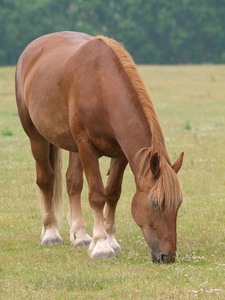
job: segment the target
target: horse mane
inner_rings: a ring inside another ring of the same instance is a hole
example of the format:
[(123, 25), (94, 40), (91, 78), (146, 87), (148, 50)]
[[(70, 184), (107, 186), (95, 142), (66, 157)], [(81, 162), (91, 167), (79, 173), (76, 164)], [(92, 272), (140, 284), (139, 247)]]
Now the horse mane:
[(135, 64), (129, 53), (127, 52), (121, 44), (114, 40), (103, 36), (96, 36), (95, 39), (101, 40), (111, 48), (117, 57), (120, 62), (132, 85), (137, 94), (139, 100), (142, 107), (150, 128), (152, 136), (152, 141), (151, 150), (152, 156), (156, 152), (165, 157), (169, 164), (171, 164), (165, 145), (164, 136), (156, 113), (153, 104), (141, 78), (138, 72)]
[(137, 180), (138, 182), (143, 175), (145, 176), (150, 170), (150, 160), (153, 154), (157, 152), (160, 158), (160, 166), (161, 172), (156, 184), (151, 191), (149, 197), (158, 207), (162, 207), (164, 201), (166, 198), (166, 207), (169, 209), (179, 204), (182, 198), (180, 186), (178, 178), (176, 174), (171, 167), (171, 162), (165, 145), (165, 141), (162, 129), (159, 123), (157, 115), (150, 97), (140, 76), (137, 70), (137, 68), (132, 58), (122, 45), (113, 39), (101, 35), (94, 38), (103, 41), (106, 45), (110, 47), (118, 59), (130, 81), (136, 93), (145, 115), (152, 135), (151, 147), (140, 149), (135, 156), (135, 162), (139, 167), (139, 172), (137, 175)]

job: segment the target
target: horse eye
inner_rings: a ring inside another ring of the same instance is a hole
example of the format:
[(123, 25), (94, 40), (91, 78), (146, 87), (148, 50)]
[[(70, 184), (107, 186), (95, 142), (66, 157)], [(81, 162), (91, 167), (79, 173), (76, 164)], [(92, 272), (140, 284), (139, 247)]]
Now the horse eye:
[(158, 203), (153, 201), (152, 204), (153, 208), (156, 210), (161, 210), (161, 205)]

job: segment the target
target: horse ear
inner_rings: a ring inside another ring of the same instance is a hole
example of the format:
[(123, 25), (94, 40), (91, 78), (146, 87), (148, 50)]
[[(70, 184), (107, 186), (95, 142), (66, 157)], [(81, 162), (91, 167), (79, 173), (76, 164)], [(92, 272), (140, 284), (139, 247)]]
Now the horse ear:
[(177, 160), (172, 166), (172, 167), (177, 174), (180, 169), (182, 165), (183, 161), (184, 152), (182, 152)]
[(159, 156), (157, 152), (153, 154), (150, 160), (150, 168), (152, 173), (155, 178), (158, 178), (160, 174), (160, 169), (159, 165), (160, 161), (159, 160)]

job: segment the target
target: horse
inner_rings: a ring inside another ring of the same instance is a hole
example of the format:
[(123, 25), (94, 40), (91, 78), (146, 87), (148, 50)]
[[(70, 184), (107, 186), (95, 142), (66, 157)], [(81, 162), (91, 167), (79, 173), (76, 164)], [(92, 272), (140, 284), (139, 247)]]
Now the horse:
[[(136, 192), (133, 198), (131, 212), (135, 221), (140, 228), (149, 247), (153, 262), (169, 263), (175, 261), (176, 253), (176, 224), (177, 214), (183, 198), (180, 183), (177, 174), (182, 165), (183, 151), (173, 165), (166, 149), (164, 136), (155, 109), (132, 58), (122, 45), (113, 39), (100, 35), (95, 37), (82, 33), (65, 31), (48, 34), (32, 41), (21, 54), (16, 67), (16, 97), (19, 116), (24, 130), (29, 138), (32, 152), (36, 165), (36, 181), (41, 197), (43, 220), (41, 244), (45, 246), (63, 245), (63, 241), (59, 233), (59, 221), (62, 205), (62, 194), (61, 149), (69, 150), (69, 162), (66, 174), (67, 190), (70, 203), (70, 243), (75, 246), (89, 245), (88, 251), (90, 258), (116, 258), (116, 254), (122, 252), (120, 246), (115, 237), (115, 218), (116, 206), (120, 196), (124, 170), (129, 162), (134, 177)], [(83, 171), (86, 177), (89, 191), (88, 197), (94, 216), (93, 239), (87, 233), (81, 205), (81, 193), (83, 185)], [(111, 157), (109, 176), (105, 188), (103, 184), (98, 161), (101, 156)]]

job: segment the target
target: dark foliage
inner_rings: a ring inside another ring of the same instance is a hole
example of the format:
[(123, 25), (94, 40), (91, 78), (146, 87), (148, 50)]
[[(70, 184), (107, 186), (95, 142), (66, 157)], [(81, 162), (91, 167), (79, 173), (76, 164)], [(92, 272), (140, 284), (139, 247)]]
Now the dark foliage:
[(147, 0), (111, 0), (107, 1), (99, 0), (0, 0), (0, 65), (8, 65), (15, 64), (20, 54), (29, 42), (42, 35), (52, 32), (66, 30), (80, 31), (94, 35), (103, 34), (122, 42), (133, 56), (137, 63), (161, 64), (196, 63), (225, 63), (225, 23), (224, 19), (225, 7), (225, 0)]

